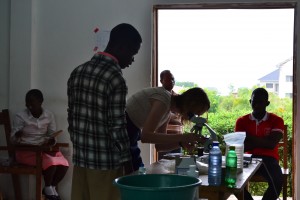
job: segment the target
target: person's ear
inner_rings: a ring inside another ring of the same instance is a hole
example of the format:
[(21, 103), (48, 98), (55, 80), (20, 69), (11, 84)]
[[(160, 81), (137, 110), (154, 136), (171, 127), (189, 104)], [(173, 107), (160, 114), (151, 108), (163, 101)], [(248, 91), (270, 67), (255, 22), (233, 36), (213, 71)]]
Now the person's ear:
[(250, 105), (251, 103), (251, 98), (249, 101)]
[(270, 102), (271, 101), (267, 101), (266, 106), (269, 106)]

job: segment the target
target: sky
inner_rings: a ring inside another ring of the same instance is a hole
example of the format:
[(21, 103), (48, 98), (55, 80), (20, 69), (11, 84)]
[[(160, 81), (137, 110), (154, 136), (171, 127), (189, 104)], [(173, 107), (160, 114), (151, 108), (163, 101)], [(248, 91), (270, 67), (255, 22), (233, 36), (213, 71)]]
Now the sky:
[(292, 57), (293, 49), (294, 13), (294, 9), (223, 9), (221, 10), (160, 10), (158, 17), (158, 72), (169, 68), (174, 76), (176, 81), (189, 81), (197, 83), (199, 87), (217, 88), (220, 93), (226, 95), (229, 91), (229, 86), (233, 85), (236, 89), (242, 87), (248, 87), (250, 88), (258, 83), (258, 79), (277, 69), (276, 66), (285, 60)]

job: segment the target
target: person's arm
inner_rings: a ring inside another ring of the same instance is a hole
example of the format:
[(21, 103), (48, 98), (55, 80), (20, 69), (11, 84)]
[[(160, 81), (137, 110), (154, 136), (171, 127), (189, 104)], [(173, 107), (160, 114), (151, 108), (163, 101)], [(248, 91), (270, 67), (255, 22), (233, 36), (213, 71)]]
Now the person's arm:
[(109, 97), (108, 101), (109, 105), (108, 116), (110, 128), (109, 127), (110, 138), (115, 149), (120, 152), (120, 163), (127, 163), (128, 159), (130, 156), (130, 144), (129, 139), (126, 128), (126, 118), (125, 113), (126, 103), (127, 87), (125, 81), (118, 72), (115, 77), (111, 79), (111, 86), (112, 90), (108, 91)]
[(20, 137), (21, 137), (23, 133), (22, 130), (25, 125), (25, 123), (22, 117), (20, 116), (22, 115), (16, 114), (13, 120), (13, 123), (11, 135), (11, 141), (13, 142), (17, 142)]
[(52, 112), (48, 112), (48, 115), (47, 113), (49, 120), (49, 124), (47, 128), (47, 134), (49, 134), (51, 136), (52, 133), (56, 132), (56, 123), (54, 115)]
[(274, 131), (270, 133), (270, 135), (262, 137), (253, 136), (246, 133), (246, 138), (244, 143), (245, 147), (245, 151), (247, 151), (251, 150), (255, 148), (259, 148), (274, 149), (281, 139), (283, 135), (282, 134), (282, 133), (278, 131)]
[(156, 127), (158, 126), (163, 115), (167, 112), (169, 112), (166, 106), (161, 102), (157, 100), (153, 100), (152, 103), (151, 109), (144, 124), (142, 131), (141, 138), (141, 142), (145, 143), (164, 144), (177, 144), (177, 148), (179, 147), (179, 143), (189, 143), (192, 145), (196, 143), (198, 142), (196, 141), (201, 141), (201, 137), (198, 135), (193, 133), (179, 134), (173, 134), (167, 135), (169, 134), (161, 133), (156, 131)]
[[(155, 144), (155, 147), (157, 151), (170, 151), (176, 149), (177, 149), (179, 144), (177, 143), (169, 143), (167, 144)], [(156, 130), (156, 132), (161, 133), (167, 134), (167, 127), (170, 122), (171, 118), (171, 113), (170, 111), (170, 115), (168, 120), (161, 126)]]
[[(274, 149), (281, 139), (282, 137), (282, 132), (277, 130), (283, 130), (282, 128), (284, 125), (283, 119), (279, 118), (272, 123), (276, 124), (276, 125), (273, 131), (272, 131), (267, 135), (263, 137), (261, 136), (255, 136), (254, 134), (250, 134), (246, 132), (246, 137), (244, 143), (244, 150), (247, 151), (252, 150), (255, 148), (259, 148)], [(236, 121), (235, 130), (236, 131), (245, 131), (246, 129), (247, 123), (241, 118), (240, 118)]]
[(44, 144), (47, 145), (53, 146), (55, 145), (57, 141), (56, 137), (52, 136), (52, 134), (56, 132), (56, 123), (55, 118), (53, 113), (47, 110), (48, 111), (45, 111), (47, 116), (49, 120), (49, 123), (47, 127), (47, 132), (46, 134), (48, 138), (45, 142)]

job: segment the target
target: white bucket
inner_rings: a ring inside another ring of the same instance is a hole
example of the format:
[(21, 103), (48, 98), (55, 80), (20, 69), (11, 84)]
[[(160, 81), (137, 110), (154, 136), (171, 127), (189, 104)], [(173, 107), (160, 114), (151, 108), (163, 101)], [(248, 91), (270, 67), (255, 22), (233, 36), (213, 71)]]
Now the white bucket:
[(229, 146), (235, 146), (235, 150), (237, 157), (237, 172), (239, 173), (243, 171), (243, 164), (244, 150), (244, 146), (243, 144), (239, 144), (235, 145), (236, 144), (229, 144), (231, 145), (226, 144), (226, 150), (225, 154), (227, 157), (227, 153), (229, 149)]

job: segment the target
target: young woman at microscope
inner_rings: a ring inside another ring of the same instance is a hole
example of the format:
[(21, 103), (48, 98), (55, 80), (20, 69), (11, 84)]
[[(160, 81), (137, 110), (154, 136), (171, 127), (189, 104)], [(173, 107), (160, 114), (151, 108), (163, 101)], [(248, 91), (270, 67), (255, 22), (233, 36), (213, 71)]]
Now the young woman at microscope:
[(179, 134), (166, 134), (166, 130), (170, 117), (170, 111), (171, 111), (180, 115), (184, 121), (189, 119), (189, 113), (193, 113), (197, 115), (201, 115), (210, 109), (210, 102), (207, 95), (203, 89), (199, 88), (192, 88), (180, 95), (172, 96), (171, 93), (162, 87), (153, 87), (144, 89), (132, 95), (127, 101), (126, 110), (127, 126), (127, 130), (130, 140), (133, 169), (135, 172), (143, 163), (140, 154), (140, 149), (138, 145), (139, 139), (143, 143), (153, 143), (158, 151), (169, 151), (181, 147), (190, 150), (194, 148), (197, 142), (203, 142), (203, 138), (198, 134), (193, 133)]

